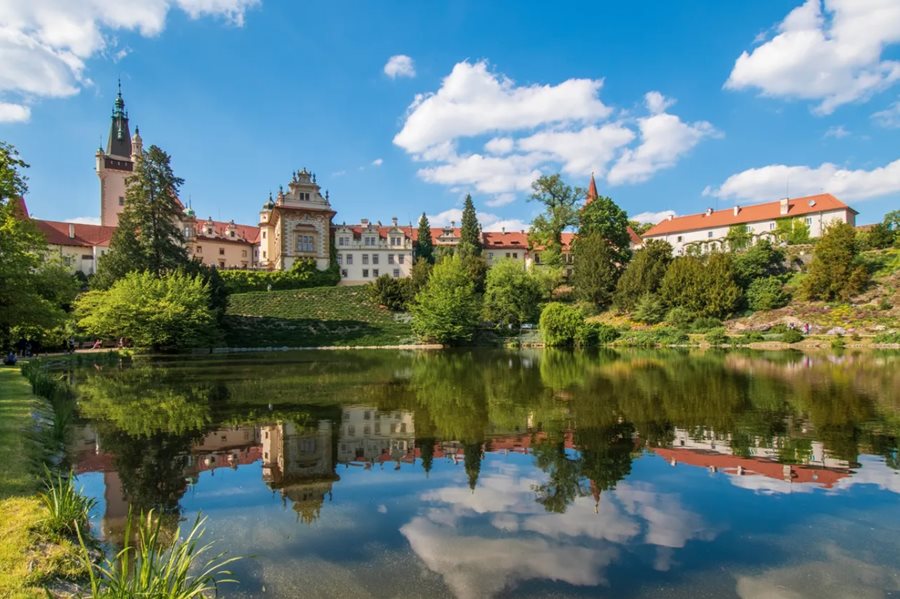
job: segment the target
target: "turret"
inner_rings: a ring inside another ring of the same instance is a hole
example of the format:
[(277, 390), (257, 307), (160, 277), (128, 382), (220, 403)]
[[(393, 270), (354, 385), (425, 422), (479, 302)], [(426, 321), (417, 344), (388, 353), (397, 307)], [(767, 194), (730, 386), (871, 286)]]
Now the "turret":
[(128, 120), (128, 115), (125, 109), (125, 103), (122, 95), (121, 84), (119, 80), (117, 96), (114, 102), (114, 106), (106, 151), (107, 155), (125, 158), (132, 156), (132, 143)]
[(134, 136), (131, 143), (131, 157), (132, 161), (136, 161), (140, 157), (142, 156), (143, 147), (142, 143), (142, 139), (139, 132), (139, 128), (136, 126)]

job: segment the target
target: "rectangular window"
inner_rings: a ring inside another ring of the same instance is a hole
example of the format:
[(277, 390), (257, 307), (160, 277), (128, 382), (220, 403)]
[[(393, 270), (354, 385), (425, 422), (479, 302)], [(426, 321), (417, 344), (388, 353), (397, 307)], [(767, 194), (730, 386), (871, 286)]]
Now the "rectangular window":
[(348, 253), (347, 255), (346, 253), (346, 264), (348, 265), (352, 265), (353, 263), (353, 255), (352, 253)]
[(708, 238), (712, 238), (713, 237), (713, 233), (712, 231), (708, 231)]
[(489, 260), (493, 260), (494, 255), (493, 252), (488, 252), (488, 258)]
[(682, 243), (682, 236), (678, 235), (676, 241), (680, 243), (681, 241)]
[(769, 224), (769, 230), (774, 230), (776, 226), (776, 223), (772, 222), (770, 223)]
[(369, 254), (362, 254), (362, 264), (364, 265), (368, 265), (369, 263)]
[(266, 239), (266, 231), (263, 231), (262, 234), (262, 238), (265, 239)]
[(224, 260), (220, 260), (219, 263), (219, 267), (221, 268), (225, 268), (225, 262)]
[(225, 251), (224, 248), (219, 248), (219, 254), (220, 256), (224, 256), (225, 255)]
[(401, 238), (399, 237), (391, 237), (391, 245), (394, 246), (400, 246), (401, 244)]
[(372, 257), (372, 264), (375, 265), (375, 264), (379, 264), (379, 255), (377, 254), (373, 254)]
[(506, 258), (510, 258), (511, 256), (512, 255), (508, 252), (506, 252), (505, 255)]
[(404, 264), (405, 256), (404, 254), (399, 254), (398, 257), (398, 263), (400, 264)]
[(400, 276), (400, 269), (393, 269), (393, 274), (394, 278), (399, 278)]
[(124, 206), (125, 200), (126, 199), (122, 196), (119, 196), (118, 201), (119, 206)]
[(343, 264), (343, 255), (339, 253), (337, 255), (337, 263), (339, 264)]
[(368, 237), (365, 237), (365, 245), (368, 246), (374, 246), (375, 244), (375, 238), (370, 236), (366, 236)]
[(812, 224), (812, 218), (810, 217), (806, 217), (805, 222), (807, 226), (813, 225)]
[(202, 253), (202, 246), (196, 246), (196, 250), (195, 250), (198, 254)]
[(377, 269), (373, 269), (373, 277), (375, 278), (379, 277), (379, 270)]
[(341, 277), (343, 278), (347, 278), (348, 276), (348, 272), (346, 269), (342, 269), (341, 272)]
[(243, 250), (242, 251), (242, 257), (247, 257), (247, 250), (245, 249)]
[(395, 262), (395, 255), (393, 254), (388, 254), (388, 264), (394, 264)]
[(265, 259), (267, 256), (267, 252), (264, 250), (262, 253), (262, 257)]
[(364, 269), (363, 268), (362, 273), (363, 278), (368, 278), (369, 274), (369, 270), (368, 269)]
[(517, 252), (513, 252), (512, 256), (514, 260), (518, 258), (518, 256)]
[(314, 253), (314, 236), (310, 235), (299, 235), (297, 241), (297, 251), (304, 253)]
[(347, 244), (347, 239), (345, 236), (341, 236), (338, 240), (338, 245), (341, 246), (346, 246)]

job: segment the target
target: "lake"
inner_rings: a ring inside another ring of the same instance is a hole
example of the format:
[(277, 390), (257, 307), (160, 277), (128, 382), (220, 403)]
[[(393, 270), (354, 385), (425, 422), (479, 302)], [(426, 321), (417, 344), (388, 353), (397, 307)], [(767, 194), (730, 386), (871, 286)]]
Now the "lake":
[(79, 397), (69, 456), (86, 493), (99, 500), (91, 518), (95, 531), (110, 548), (122, 542), (128, 510), (157, 509), (171, 527), (206, 515), (208, 538), (244, 558), (232, 568), (240, 583), (221, 587), (223, 597), (803, 597), (877, 597), (900, 593), (900, 352), (825, 354), (741, 352), (390, 351), (380, 350), (145, 358), (68, 370)]

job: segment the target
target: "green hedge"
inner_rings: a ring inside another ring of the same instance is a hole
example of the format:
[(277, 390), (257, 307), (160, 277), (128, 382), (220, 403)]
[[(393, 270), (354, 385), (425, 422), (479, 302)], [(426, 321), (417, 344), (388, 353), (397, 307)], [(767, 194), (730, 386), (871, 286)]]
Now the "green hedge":
[(314, 287), (335, 286), (340, 280), (340, 273), (336, 266), (323, 271), (318, 270), (313, 260), (309, 259), (296, 261), (291, 270), (285, 271), (227, 270), (220, 270), (219, 273), (229, 293), (242, 293), (254, 291), (267, 291), (271, 285), (272, 290), (298, 289)]

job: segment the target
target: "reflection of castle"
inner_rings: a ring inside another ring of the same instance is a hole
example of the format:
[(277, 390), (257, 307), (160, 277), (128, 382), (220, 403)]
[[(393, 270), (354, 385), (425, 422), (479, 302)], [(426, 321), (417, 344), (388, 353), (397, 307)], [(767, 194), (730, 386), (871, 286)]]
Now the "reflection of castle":
[(291, 500), (294, 509), (305, 523), (310, 523), (318, 517), (326, 495), (330, 500), (333, 483), (340, 479), (335, 473), (332, 422), (321, 419), (316, 426), (301, 427), (291, 422), (287, 422), (261, 427), (260, 434), (262, 442), (263, 479), (271, 488), (280, 490), (283, 498)]
[(413, 413), (408, 411), (379, 411), (373, 407), (357, 406), (344, 408), (341, 425), (341, 433), (338, 451), (338, 463), (362, 462), (411, 461), (414, 457), (415, 441), (415, 430)]
[(816, 441), (810, 442), (810, 451), (795, 463), (790, 464), (779, 461), (780, 455), (778, 445), (784, 440), (776, 438), (772, 446), (763, 446), (758, 443), (748, 448), (747, 457), (735, 455), (729, 437), (722, 437), (711, 431), (691, 432), (681, 429), (676, 429), (672, 448), (659, 448), (652, 451), (674, 466), (680, 463), (707, 468), (713, 472), (723, 472), (730, 475), (741, 476), (758, 475), (791, 483), (814, 483), (829, 489), (839, 480), (851, 474), (849, 462), (827, 456), (823, 443)]

